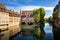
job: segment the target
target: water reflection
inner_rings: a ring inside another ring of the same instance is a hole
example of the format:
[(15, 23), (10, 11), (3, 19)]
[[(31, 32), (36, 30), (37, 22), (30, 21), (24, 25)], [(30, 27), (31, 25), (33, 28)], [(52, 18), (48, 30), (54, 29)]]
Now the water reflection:
[[(7, 30), (0, 32), (0, 40), (59, 40), (60, 38), (60, 29), (56, 28), (55, 25), (50, 25), (47, 23), (46, 23), (44, 28), (40, 28), (39, 26), (36, 26), (30, 29), (24, 29), (18, 34), (13, 37), (9, 38), (9, 30)], [(33, 29), (33, 30), (32, 31), (32, 29)], [(52, 30), (53, 30), (53, 31), (52, 32)], [(1, 36), (1, 34), (2, 34), (2, 35)]]
[(2, 31), (0, 34), (0, 40), (9, 40), (9, 30), (5, 30), (7, 31)]
[[(41, 31), (39, 27), (35, 27), (34, 30), (29, 29), (25, 29), (21, 31), (18, 35), (11, 38), (10, 40), (49, 40), (53, 40), (53, 36), (52, 27), (48, 25), (50, 24), (46, 23), (44, 29)], [(12, 38), (13, 38), (14, 39), (12, 39)]]
[[(3, 38), (6, 38), (4, 37), (8, 38), (5, 40), (54, 40), (53, 37), (52, 26), (49, 26), (49, 24), (47, 22), (44, 27), (45, 28), (41, 28), (38, 26), (36, 26), (31, 29), (32, 28), (28, 29), (22, 29), (22, 31), (16, 35), (12, 37), (9, 38), (8, 34), (9, 35), (8, 33), (10, 32), (6, 31), (5, 33), (6, 35), (1, 37), (1, 40), (3, 40)], [(42, 30), (41, 31), (41, 29), (42, 29)], [(6, 37), (6, 36), (7, 36), (8, 37)]]
[(57, 26), (53, 25), (53, 28), (54, 40), (60, 40), (60, 28), (57, 28)]
[(45, 27), (44, 29), (46, 34), (45, 35), (45, 40), (54, 40), (53, 30), (52, 32), (53, 27), (51, 26), (47, 23), (46, 22)]

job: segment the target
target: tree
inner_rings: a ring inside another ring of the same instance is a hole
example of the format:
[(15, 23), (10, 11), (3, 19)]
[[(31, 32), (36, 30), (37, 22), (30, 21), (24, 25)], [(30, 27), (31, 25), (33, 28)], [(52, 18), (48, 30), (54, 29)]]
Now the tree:
[(35, 21), (37, 24), (40, 20), (40, 14), (38, 9), (34, 9), (36, 10), (33, 10), (33, 16), (35, 20)]
[(49, 25), (52, 26), (53, 24), (52, 25), (53, 17), (51, 15), (48, 19)]
[(52, 23), (53, 17), (51, 15), (48, 20), (49, 20), (49, 23)]
[[(42, 38), (45, 38), (42, 36), (46, 33), (44, 33), (44, 29), (43, 29), (45, 24), (45, 20), (44, 21), (45, 11), (44, 8), (40, 8), (33, 11), (33, 16), (35, 18), (35, 22), (38, 24), (41, 32), (37, 32), (40, 33), (41, 35), (39, 36), (41, 40)], [(44, 34), (43, 34), (44, 33)], [(38, 35), (37, 36), (38, 36)]]
[(38, 23), (42, 22), (41, 23), (44, 21), (45, 12), (44, 8), (40, 8), (38, 9), (33, 10), (33, 17), (35, 18), (35, 22)]
[(53, 13), (53, 19), (56, 20), (58, 19), (58, 12), (56, 11), (54, 12)]
[(39, 11), (40, 9), (40, 23), (42, 26), (45, 22), (44, 21), (45, 12), (44, 8), (40, 8)]

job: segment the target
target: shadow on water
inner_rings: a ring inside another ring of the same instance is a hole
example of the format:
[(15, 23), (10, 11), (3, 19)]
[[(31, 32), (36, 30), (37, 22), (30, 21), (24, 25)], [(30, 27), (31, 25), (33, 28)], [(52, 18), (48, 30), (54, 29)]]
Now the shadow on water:
[(60, 29), (53, 28), (54, 40), (60, 40)]
[(52, 21), (54, 22), (50, 23), (49, 22), (50, 26), (52, 26), (53, 29), (52, 29), (54, 37), (54, 40), (60, 40), (60, 26), (58, 25), (58, 21)]
[(57, 28), (57, 27), (53, 25), (53, 28), (54, 40), (60, 40), (60, 28)]

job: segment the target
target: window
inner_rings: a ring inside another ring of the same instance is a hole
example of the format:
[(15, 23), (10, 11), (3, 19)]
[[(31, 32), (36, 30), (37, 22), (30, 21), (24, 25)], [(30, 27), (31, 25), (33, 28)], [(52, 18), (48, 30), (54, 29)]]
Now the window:
[(6, 10), (5, 8), (4, 10)]
[(2, 8), (1, 9), (2, 11)]

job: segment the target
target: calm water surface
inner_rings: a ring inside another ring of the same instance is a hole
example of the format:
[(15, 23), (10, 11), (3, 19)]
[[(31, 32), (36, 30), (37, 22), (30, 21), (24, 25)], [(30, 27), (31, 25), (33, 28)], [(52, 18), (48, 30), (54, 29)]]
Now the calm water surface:
[(45, 39), (43, 40), (54, 40), (53, 36), (52, 27), (53, 26), (51, 26), (47, 23), (46, 22), (44, 30), (46, 34), (45, 35)]
[[(45, 37), (44, 40), (53, 40), (53, 36), (52, 27), (51, 25), (50, 27), (48, 23), (46, 23), (44, 29), (45, 33)], [(33, 36), (29, 35), (31, 36), (24, 36), (20, 34), (22, 33), (19, 34), (13, 38), (15, 39), (13, 40), (34, 40)]]

